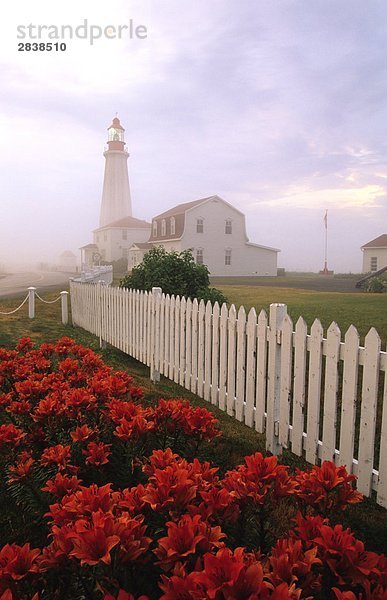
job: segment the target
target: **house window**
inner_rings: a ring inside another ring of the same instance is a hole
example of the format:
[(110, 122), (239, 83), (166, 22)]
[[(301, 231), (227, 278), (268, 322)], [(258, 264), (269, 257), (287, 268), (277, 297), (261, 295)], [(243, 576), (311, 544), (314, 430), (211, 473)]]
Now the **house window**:
[(199, 218), (197, 219), (196, 232), (199, 233), (203, 233), (204, 229), (204, 222), (203, 218)]
[(101, 253), (101, 259), (104, 260), (106, 259), (106, 251), (105, 249), (101, 249), (100, 255)]
[(228, 234), (232, 234), (232, 223), (231, 219), (227, 219), (225, 222), (225, 233)]
[(370, 260), (370, 270), (373, 272), (377, 271), (377, 257), (371, 257)]
[(171, 235), (175, 235), (175, 218), (173, 217), (171, 217), (170, 222), (170, 231)]
[(153, 236), (157, 236), (157, 222), (155, 219), (153, 222)]
[(196, 251), (196, 263), (199, 264), (203, 264), (203, 250), (202, 248), (198, 248)]
[(164, 218), (161, 222), (161, 235), (164, 236), (166, 235), (166, 222)]
[(230, 266), (231, 264), (231, 249), (226, 249), (225, 252), (225, 265)]
[(122, 238), (123, 240), (127, 240), (127, 231), (128, 230), (124, 229), (122, 231)]

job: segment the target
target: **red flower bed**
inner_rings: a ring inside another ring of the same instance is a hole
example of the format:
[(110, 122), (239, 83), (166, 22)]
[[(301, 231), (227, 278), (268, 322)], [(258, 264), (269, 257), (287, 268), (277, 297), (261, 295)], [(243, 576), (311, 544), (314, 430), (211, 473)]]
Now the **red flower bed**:
[(0, 349), (0, 578), (0, 600), (29, 600), (94, 598), (127, 600), (161, 598), (165, 600), (298, 599), (302, 598), (386, 600), (386, 557), (366, 550), (363, 543), (340, 525), (330, 525), (329, 517), (362, 499), (353, 486), (354, 477), (330, 462), (293, 474), (274, 457), (264, 457), (260, 452), (245, 458), (245, 463), (223, 474), (213, 464), (197, 458), (198, 451), (220, 434), (217, 421), (207, 409), (193, 407), (185, 400), (160, 400), (155, 407), (141, 403), (142, 391), (126, 372), (115, 372), (91, 351), (64, 337), (55, 344), (44, 344), (35, 349), (27, 338), (20, 341), (14, 350)]

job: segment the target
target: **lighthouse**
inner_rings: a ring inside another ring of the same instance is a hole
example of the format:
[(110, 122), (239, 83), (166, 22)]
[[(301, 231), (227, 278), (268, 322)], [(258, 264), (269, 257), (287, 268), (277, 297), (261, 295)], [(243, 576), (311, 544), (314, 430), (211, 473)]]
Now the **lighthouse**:
[(121, 124), (119, 119), (115, 117), (108, 129), (108, 135), (107, 148), (104, 153), (105, 161), (105, 166), (102, 196), (99, 227), (103, 227), (109, 224), (125, 217), (132, 216), (132, 211), (128, 172), (128, 160), (129, 154), (126, 148), (124, 135), (125, 131)]
[(151, 230), (151, 223), (132, 216), (132, 208), (127, 163), (129, 154), (126, 148), (124, 135), (125, 130), (116, 116), (108, 129), (107, 147), (104, 152), (105, 166), (99, 224), (98, 228), (93, 230), (93, 242), (81, 247), (81, 264), (86, 268), (94, 265), (99, 265), (101, 261), (113, 263), (119, 261), (119, 266), (122, 270), (122, 262), (127, 270), (127, 264), (129, 249), (134, 243), (144, 243), (148, 241)]

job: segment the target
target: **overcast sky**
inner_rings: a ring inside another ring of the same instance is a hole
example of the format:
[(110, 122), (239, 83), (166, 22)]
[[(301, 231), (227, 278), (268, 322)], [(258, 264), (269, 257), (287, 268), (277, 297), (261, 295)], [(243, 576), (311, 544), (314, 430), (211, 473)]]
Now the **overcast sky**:
[[(134, 217), (149, 219), (176, 204), (216, 194), (245, 212), (250, 241), (280, 248), (279, 265), (292, 270), (320, 270), (324, 260), (324, 213), (328, 208), (329, 234), (329, 267), (338, 272), (360, 272), (362, 257), (360, 246), (387, 231), (387, 4), (385, 0), (200, 0), (126, 0), (59, 2), (40, 0), (16, 0), (2, 13), (0, 63), (1, 84), (0, 107), (1, 160), (0, 265), (13, 259), (56, 261), (63, 249), (78, 252), (78, 247), (92, 241), (91, 230), (98, 226), (107, 128), (117, 111), (125, 130), (130, 157), (129, 172)], [(130, 39), (123, 29), (121, 39), (97, 39), (92, 46), (87, 39), (66, 39), (66, 52), (18, 52), (17, 26), (37, 25), (80, 26), (86, 18), (89, 26), (143, 25), (147, 27), (148, 39)]]

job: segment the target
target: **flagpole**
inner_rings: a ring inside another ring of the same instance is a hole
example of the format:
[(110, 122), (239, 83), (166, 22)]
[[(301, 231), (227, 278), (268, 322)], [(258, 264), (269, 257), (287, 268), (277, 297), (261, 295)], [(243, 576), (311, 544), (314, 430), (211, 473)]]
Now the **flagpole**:
[(326, 273), (328, 272), (327, 261), (328, 238), (328, 210), (326, 210), (324, 221), (325, 223), (325, 255), (324, 270)]

